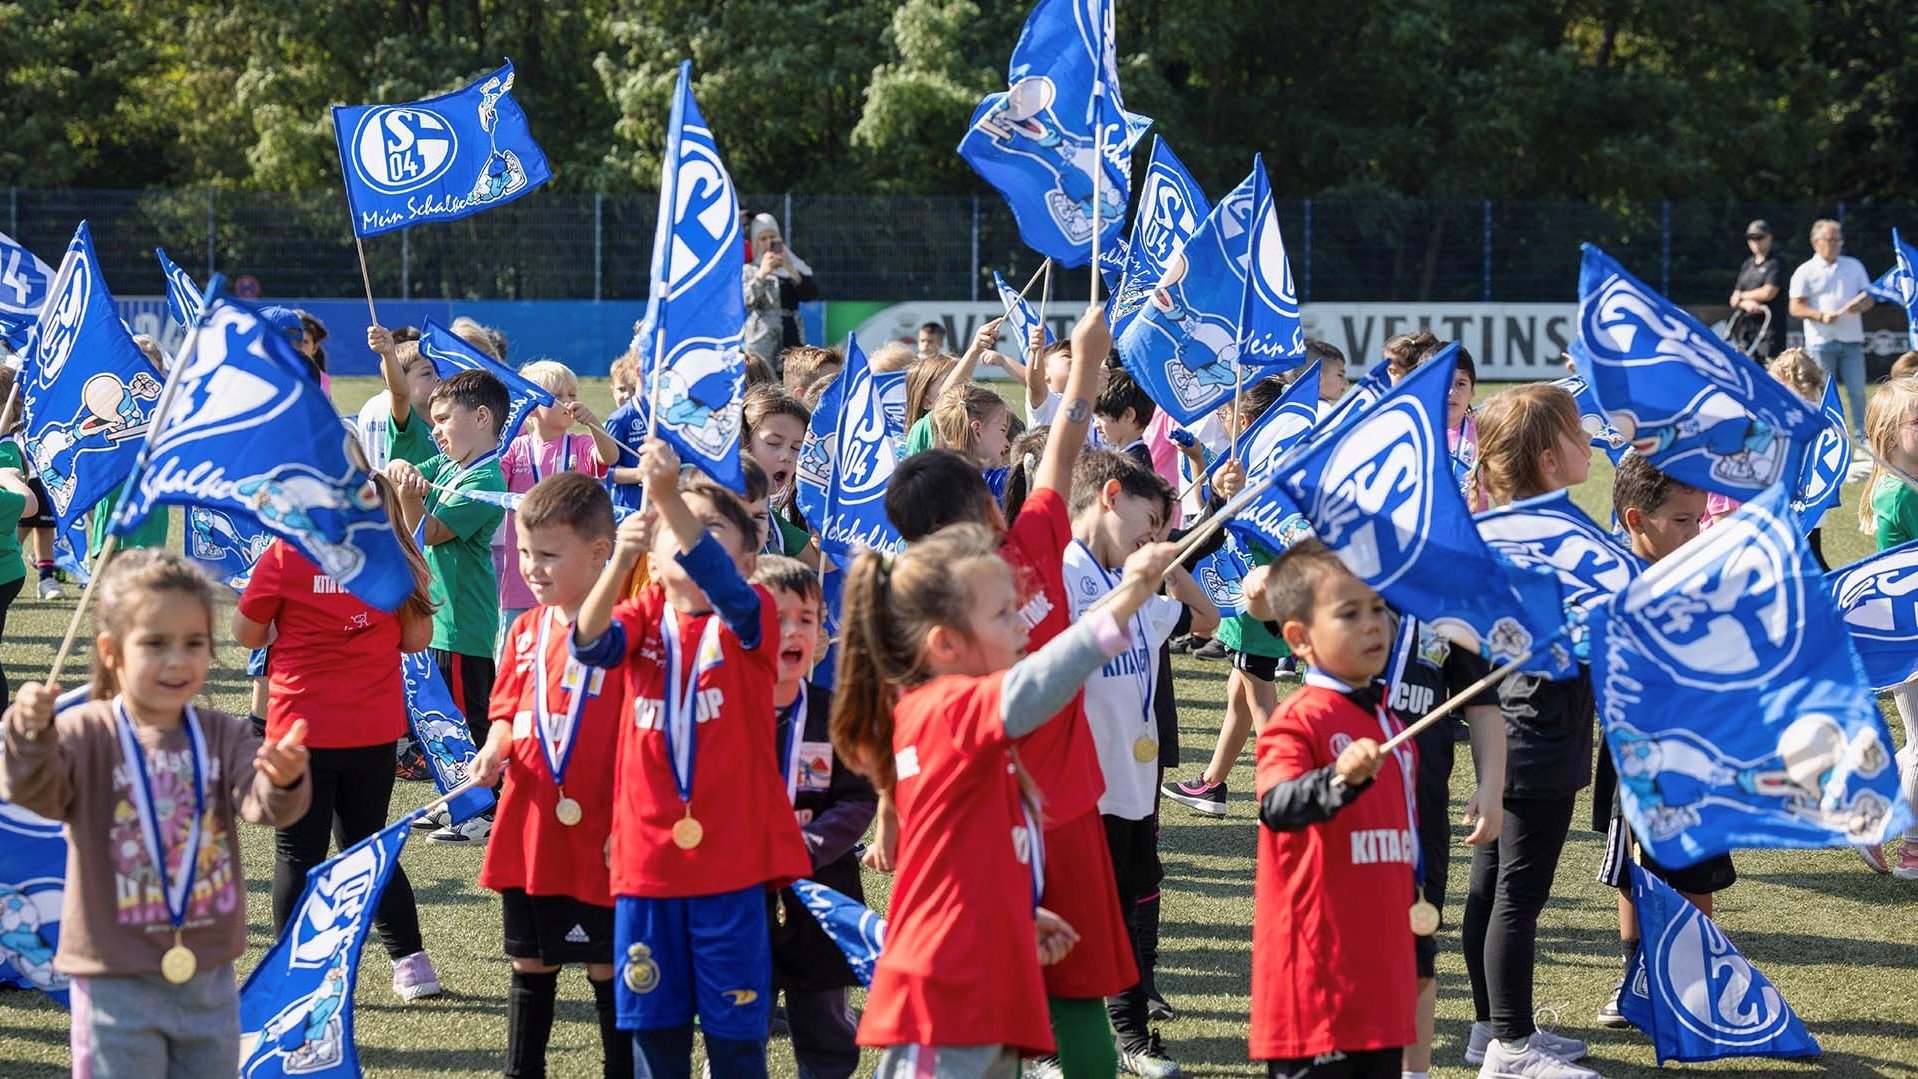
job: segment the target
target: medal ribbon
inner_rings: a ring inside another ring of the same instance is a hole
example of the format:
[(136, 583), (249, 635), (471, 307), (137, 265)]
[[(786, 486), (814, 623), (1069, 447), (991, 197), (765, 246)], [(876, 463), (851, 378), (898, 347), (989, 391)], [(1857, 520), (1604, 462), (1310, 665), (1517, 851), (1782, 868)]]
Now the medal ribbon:
[[(535, 486), (542, 480), (540, 465), (541, 450), (536, 435), (529, 443), (529, 462)], [(560, 437), (560, 473), (571, 471), (572, 451), (572, 441), (570, 435), (564, 434)]]
[(548, 709), (548, 684), (546, 667), (548, 628), (552, 620), (550, 614), (540, 619), (535, 666), (535, 694), (534, 709), (537, 737), (543, 757), (556, 786), (561, 787), (577, 743), (577, 734), (585, 706), (591, 695), (591, 670), (569, 655), (566, 661), (565, 670), (579, 669), (580, 684), (570, 695), (563, 720)]
[(722, 656), (718, 633), (722, 620), (716, 612), (709, 615), (689, 670), (680, 658), (683, 646), (677, 613), (669, 607), (662, 614), (661, 632), (664, 645), (665, 675), (662, 708), (665, 713), (661, 727), (677, 790), (683, 803), (689, 804), (692, 796), (696, 755), (697, 684), (701, 675), (720, 663)]
[(1028, 836), (1028, 863), (1031, 879), (1032, 904), (1035, 909), (1040, 906), (1043, 893), (1045, 853), (1043, 835), (1030, 801), (1021, 793), (1019, 797), (1021, 810)]
[(152, 793), (150, 768), (123, 702), (117, 697), (114, 703), (117, 731), (123, 754), (131, 772), (129, 789), (147, 853), (161, 882), (171, 922), (177, 932), (183, 925), (204, 837), (203, 827), (207, 790), (207, 748), (195, 711), (190, 704), (186, 707), (183, 721), (188, 737), (193, 773), (195, 805), (178, 874), (169, 876), (162, 839), (163, 833)]
[(434, 514), (441, 503), (442, 497), (438, 487), (454, 487), (467, 475), (489, 462), (497, 459), (499, 455), (496, 448), (489, 450), (475, 458), (470, 464), (460, 467), (449, 480), (442, 484), (430, 484), (431, 490), (427, 498), (420, 521), (414, 531), (414, 540), (423, 552), (427, 547), (425, 540), (425, 518)]
[(805, 683), (801, 681), (796, 698), (785, 710), (786, 728), (781, 753), (781, 763), (790, 803), (795, 802), (798, 789), (799, 760), (802, 741), (800, 734), (807, 717), (807, 691)]
[[(1130, 627), (1137, 650), (1141, 653), (1140, 668), (1133, 679), (1143, 683), (1143, 721), (1147, 733), (1156, 743), (1157, 726), (1154, 708), (1156, 665), (1152, 660), (1154, 651), (1145, 632), (1143, 608), (1132, 617)], [(1118, 588), (1124, 575), (1110, 573), (1083, 542), (1075, 540), (1091, 564), (1099, 573), (1108, 593)]]
[[(1376, 713), (1387, 742), (1403, 727), (1392, 721), (1390, 701), (1395, 683), (1402, 680), (1414, 658), (1419, 637), (1418, 622), (1409, 615), (1402, 615), (1394, 657), (1386, 672), (1387, 680)], [(1392, 751), (1400, 769), (1406, 798), (1408, 826), (1411, 830), (1415, 885), (1423, 896), (1423, 852), (1418, 840), (1414, 769), (1408, 765), (1408, 747), (1401, 747)]]

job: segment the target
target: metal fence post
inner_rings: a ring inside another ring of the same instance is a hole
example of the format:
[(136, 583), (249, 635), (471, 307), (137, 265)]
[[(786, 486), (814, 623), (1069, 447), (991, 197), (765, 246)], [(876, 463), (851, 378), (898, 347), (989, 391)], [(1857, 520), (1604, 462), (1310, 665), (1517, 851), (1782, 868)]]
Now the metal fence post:
[(1671, 219), (1671, 205), (1669, 200), (1661, 201), (1661, 260), (1660, 293), (1669, 296), (1670, 292)]
[(1492, 276), (1493, 272), (1492, 238), (1493, 222), (1492, 200), (1486, 198), (1482, 203), (1482, 300), (1489, 303), (1493, 298)]
[(10, 223), (9, 234), (17, 236), (19, 230), (18, 221), (18, 186), (10, 186), (9, 193), (9, 217)]
[(593, 243), (593, 298), (596, 303), (602, 299), (603, 265), (603, 193), (596, 191), (594, 196), (593, 219), (594, 230)]
[(783, 237), (790, 250), (793, 235), (792, 224), (792, 196), (789, 190), (784, 194), (783, 201), (782, 228)]
[(979, 301), (981, 281), (980, 250), (980, 200), (976, 194), (971, 200), (970, 233), (970, 299), (974, 302)]
[(401, 228), (402, 252), (402, 279), (401, 300), (410, 300), (410, 238), (408, 230)]
[(1299, 298), (1301, 303), (1309, 302), (1311, 290), (1311, 260), (1313, 228), (1312, 200), (1307, 196), (1303, 201), (1303, 240), (1299, 286)]
[(1839, 200), (1836, 205), (1837, 217), (1839, 223), (1842, 231), (1845, 225), (1846, 215), (1846, 204), (1844, 200)]
[(216, 223), (217, 219), (216, 186), (209, 183), (206, 196), (206, 280), (210, 280), (214, 273), (216, 261)]

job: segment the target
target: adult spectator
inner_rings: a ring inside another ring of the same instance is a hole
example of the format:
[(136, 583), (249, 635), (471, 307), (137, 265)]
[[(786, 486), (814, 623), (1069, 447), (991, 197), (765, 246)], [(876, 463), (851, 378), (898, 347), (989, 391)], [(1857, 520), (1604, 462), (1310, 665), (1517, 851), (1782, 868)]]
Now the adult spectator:
[(798, 303), (818, 298), (819, 293), (809, 266), (785, 245), (777, 222), (769, 213), (753, 217), (749, 234), (753, 258), (743, 269), (743, 285), (747, 319), (744, 335), (744, 348), (777, 369), (781, 350), (805, 344), (798, 317)]
[(1860, 314), (1874, 305), (1866, 290), (1872, 280), (1859, 260), (1842, 255), (1843, 237), (1840, 222), (1823, 218), (1812, 225), (1810, 236), (1814, 256), (1795, 269), (1789, 285), (1789, 314), (1803, 320), (1805, 348), (1816, 359), (1828, 379), (1839, 378), (1850, 407), (1852, 426), (1856, 440), (1863, 444), (1866, 398), (1862, 319)]
[(1750, 222), (1744, 233), (1750, 255), (1740, 266), (1729, 301), (1733, 311), (1730, 341), (1737, 348), (1761, 362), (1781, 354), (1785, 345), (1786, 321), (1789, 308), (1786, 295), (1786, 276), (1781, 259), (1773, 250), (1773, 234), (1767, 222), (1761, 219)]

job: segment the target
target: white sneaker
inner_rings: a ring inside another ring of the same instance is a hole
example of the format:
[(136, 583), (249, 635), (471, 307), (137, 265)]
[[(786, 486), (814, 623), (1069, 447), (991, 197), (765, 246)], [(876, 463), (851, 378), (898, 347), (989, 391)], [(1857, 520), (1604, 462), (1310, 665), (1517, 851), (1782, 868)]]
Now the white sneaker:
[(429, 841), (459, 845), (483, 845), (490, 833), (492, 821), (484, 816), (476, 816), (461, 824), (450, 826), (430, 833), (427, 837)]
[[(1585, 1043), (1576, 1039), (1558, 1035), (1542, 1028), (1536, 1028), (1529, 1044), (1564, 1061), (1575, 1061), (1587, 1055), (1589, 1049)], [(1487, 1047), (1495, 1041), (1489, 1024), (1475, 1021), (1472, 1025), (1465, 1053), (1466, 1063), (1475, 1065), (1482, 1064), (1486, 1058)]]
[(450, 816), (446, 808), (442, 807), (414, 819), (411, 826), (415, 830), (429, 831), (447, 829), (451, 827), (451, 821)]
[(1535, 1035), (1523, 1050), (1510, 1049), (1494, 1038), (1484, 1050), (1484, 1059), (1479, 1072), (1479, 1079), (1599, 1079), (1598, 1072), (1566, 1061), (1544, 1051)]
[(54, 601), (65, 599), (65, 593), (59, 582), (54, 578), (48, 577), (38, 581), (38, 595), (41, 600)]

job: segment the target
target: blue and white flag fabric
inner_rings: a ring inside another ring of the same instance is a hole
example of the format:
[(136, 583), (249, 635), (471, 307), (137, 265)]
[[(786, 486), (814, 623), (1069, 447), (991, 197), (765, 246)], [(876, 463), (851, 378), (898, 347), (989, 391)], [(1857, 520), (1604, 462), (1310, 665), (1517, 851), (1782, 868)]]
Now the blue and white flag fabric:
[[(1195, 562), (1192, 568), (1192, 576), (1218, 609), (1221, 617), (1229, 618), (1244, 614), (1247, 608), (1243, 586), (1244, 580), (1254, 566), (1250, 553), (1238, 535), (1228, 528), (1224, 535), (1222, 544), (1214, 551)], [(1301, 522), (1303, 517), (1293, 514)]]
[(12, 339), (15, 333), (27, 327), (39, 314), (47, 298), (52, 293), (55, 272), (30, 251), (3, 233), (0, 233), (0, 339)]
[(89, 228), (83, 220), (72, 239), (40, 318), (30, 326), (23, 366), (18, 377), (25, 422), (25, 449), (46, 488), (56, 522), (56, 540), (70, 560), (78, 561), (87, 547), (81, 518), (125, 480), (133, 467), (163, 388), (160, 374), (134, 343), (101, 276)]
[(1640, 930), (1640, 942), (1630, 964), (1618, 1002), (1619, 1013), (1653, 1040), (1658, 1062), (1701, 1062), (1733, 1056), (1801, 1057), (1820, 1054), (1821, 1048), (1773, 984), (1740, 954), (1712, 920), (1669, 885), (1636, 864), (1629, 864), (1631, 896)]
[(10, 803), (0, 801), (0, 985), (19, 985), (40, 990), (64, 1007), (68, 1005), (69, 979), (53, 967), (62, 917), (68, 845), (60, 822), (48, 820)]
[(822, 549), (836, 559), (848, 559), (861, 549), (897, 551), (904, 543), (884, 511), (884, 495), (899, 459), (898, 440), (903, 433), (893, 428), (881, 398), (883, 391), (855, 338), (848, 336), (845, 367), (823, 396), (815, 416), (825, 413), (833, 420), (829, 437), (809, 440), (796, 467), (799, 509), (814, 526)]
[[(411, 735), (428, 762), (436, 789), (443, 794), (465, 783), (478, 750), (472, 740), (469, 728), (429, 651), (402, 653), (403, 688)], [(453, 799), (446, 807), (456, 825), (490, 808), (495, 803), (492, 790), (476, 786)]]
[(156, 247), (155, 254), (166, 281), (166, 297), (169, 315), (177, 326), (189, 328), (197, 324), (205, 305), (205, 299), (202, 291), (187, 272), (171, 260), (163, 249)]
[(743, 492), (744, 478), (740, 458), (745, 367), (742, 346), (745, 313), (741, 279), (741, 231), (736, 190), (690, 89), (691, 63), (683, 62), (679, 69), (662, 169), (661, 206), (655, 238), (646, 322), (653, 335), (647, 390), (659, 433), (687, 463), (696, 465), (722, 486)]
[[(998, 272), (994, 271), (994, 283), (1005, 310), (1005, 319), (1000, 332), (1001, 352), (1008, 352), (1028, 366), (1041, 361), (1041, 357), (1031, 355), (1030, 340), (1033, 329), (1041, 324), (1038, 314), (1022, 294), (1010, 286)], [(1043, 338), (1049, 347), (1055, 340), (1048, 329)], [(1008, 342), (1013, 346), (1009, 349), (1005, 347)]]
[(458, 219), (521, 197), (552, 178), (544, 153), (532, 138), (525, 114), (511, 94), (515, 72), (510, 62), (462, 89), (437, 97), (394, 105), (334, 106), (332, 116), (353, 227), (361, 238), (425, 222)]
[(1894, 299), (1905, 312), (1908, 320), (1907, 343), (1910, 348), (1918, 349), (1918, 251), (1903, 242), (1898, 231), (1895, 227), (1892, 233), (1895, 261), (1893, 269), (1887, 273)]
[(1197, 182), (1193, 179), (1162, 136), (1157, 136), (1141, 187), (1139, 203), (1128, 242), (1124, 277), (1108, 303), (1108, 316), (1113, 336), (1116, 340), (1142, 308), (1163, 277), (1174, 257), (1213, 209)]
[(884, 918), (860, 902), (836, 890), (809, 879), (799, 879), (793, 883), (792, 888), (807, 910), (816, 918), (825, 934), (841, 949), (853, 974), (862, 986), (869, 986), (876, 963), (884, 947), (887, 923)]
[(202, 505), (188, 507), (185, 554), (232, 587), (243, 591), (259, 558), (275, 536), (250, 514), (225, 511)]
[(1711, 529), (1641, 574), (1593, 620), (1592, 673), (1601, 724), (1616, 763), (1622, 807), (1633, 832), (1658, 863), (1677, 869), (1739, 847), (1802, 848), (1881, 843), (1913, 819), (1892, 760), (1892, 741), (1842, 619), (1781, 485), (1745, 503)]
[(1813, 408), (1685, 312), (1645, 285), (1597, 247), (1583, 246), (1577, 335), (1569, 350), (1607, 418), (1633, 447), (1663, 472), (1680, 482), (1738, 500), (1748, 500), (1781, 479), (1794, 476), (1805, 448), (1824, 424)]
[(1824, 579), (1863, 665), (1869, 686), (1884, 691), (1918, 676), (1918, 540), (1912, 540), (1826, 574)]
[(1528, 655), (1522, 669), (1559, 679), (1572, 673), (1572, 656), (1566, 644), (1561, 591), (1553, 574), (1517, 568), (1500, 558), (1478, 534), (1452, 472), (1445, 432), (1448, 396), (1456, 363), (1457, 346), (1453, 344), (1403, 378), (1388, 394), (1343, 426), (1314, 437), (1277, 474), (1282, 489), (1304, 513), (1317, 537), (1335, 552), (1350, 570), (1401, 613), (1411, 615), (1448, 638), (1501, 664)]
[(1393, 385), (1390, 370), (1390, 361), (1381, 359), (1354, 384), (1349, 389), (1317, 423), (1313, 432), (1314, 438), (1348, 425), (1354, 418), (1372, 407), (1390, 391)]
[(1553, 385), (1559, 386), (1572, 395), (1577, 405), (1580, 426), (1589, 439), (1592, 446), (1604, 452), (1616, 468), (1630, 447), (1630, 443), (1611, 422), (1583, 377), (1573, 375), (1553, 381)]
[(231, 518), (245, 519), (287, 541), (351, 594), (384, 611), (396, 610), (416, 587), (411, 570), (369, 475), (353, 465), (346, 448), (352, 437), (319, 386), (306, 375), (303, 360), (252, 306), (219, 293), (217, 283), (203, 325), (175, 377), (178, 385), (167, 411), (145, 442), (145, 466), (125, 493), (110, 528), (118, 536), (139, 527), (159, 505), (208, 506)]
[(482, 370), (499, 379), (507, 388), (509, 404), (496, 452), (504, 453), (534, 409), (553, 405), (556, 401), (550, 392), (474, 347), (429, 317), (424, 321), (419, 342), (420, 354), (429, 361), (442, 380), (465, 370)]
[(414, 814), (409, 814), (310, 870), (294, 913), (240, 990), (241, 1061), (238, 1074), (244, 1079), (278, 1079), (282, 1077), (360, 1077), (354, 1032), (353, 999), (361, 952), (381, 897), (409, 835)]
[[(1876, 301), (1897, 304), (1903, 307), (1918, 297), (1918, 283), (1914, 282), (1913, 274), (1901, 264), (1896, 263), (1868, 285), (1865, 291)], [(1898, 242), (1894, 239), (1895, 248)]]
[(1565, 603), (1565, 619), (1575, 655), (1583, 662), (1589, 659), (1588, 623), (1593, 612), (1630, 584), (1645, 569), (1645, 563), (1584, 513), (1564, 489), (1485, 511), (1473, 517), (1477, 530), (1494, 552), (1522, 569), (1541, 568), (1556, 574)]
[[(1067, 268), (1085, 266), (1091, 257), (1095, 218), (1104, 246), (1120, 233), (1130, 195), (1130, 154), (1147, 121), (1124, 112), (1112, 43), (1112, 0), (1037, 0), (1011, 53), (1007, 91), (988, 95), (974, 111), (957, 153), (1005, 198), (1027, 246)], [(1098, 161), (1098, 138), (1103, 138), (1104, 161)], [(1095, 186), (1094, 170), (1101, 166), (1105, 173)]]
[[(1250, 485), (1266, 479), (1292, 451), (1304, 443), (1317, 423), (1318, 369), (1315, 363), (1275, 401), (1237, 438), (1237, 451)], [(1301, 512), (1276, 484), (1267, 484), (1225, 525), (1229, 533), (1273, 551), (1283, 551), (1312, 532)], [(1206, 472), (1209, 479), (1233, 456), (1228, 451), (1213, 461)], [(1229, 561), (1215, 564), (1221, 571), (1228, 565)]]
[(1853, 456), (1853, 445), (1838, 392), (1836, 378), (1827, 377), (1820, 412), (1824, 425), (1806, 455), (1794, 488), (1793, 506), (1807, 531), (1818, 526), (1826, 512), (1838, 504), (1842, 486), (1848, 476)]
[(1250, 244), (1238, 324), (1239, 363), (1271, 373), (1292, 369), (1305, 362), (1305, 348), (1299, 301), (1262, 156), (1255, 158)]

